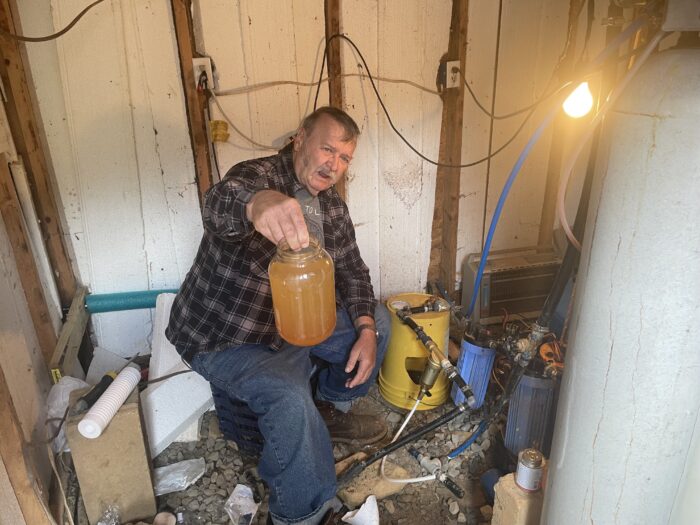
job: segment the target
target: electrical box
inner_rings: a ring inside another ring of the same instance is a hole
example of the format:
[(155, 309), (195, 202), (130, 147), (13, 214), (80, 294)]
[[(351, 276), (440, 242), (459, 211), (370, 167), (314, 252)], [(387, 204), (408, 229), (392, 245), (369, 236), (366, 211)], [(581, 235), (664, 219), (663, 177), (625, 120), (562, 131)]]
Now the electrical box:
[[(483, 324), (499, 323), (505, 314), (519, 314), (529, 317), (537, 317), (550, 290), (561, 262), (561, 258), (551, 250), (539, 250), (535, 248), (492, 251), (485, 266), (472, 319)], [(463, 312), (468, 310), (482, 254), (476, 253), (468, 256), (463, 266), (462, 300)]]

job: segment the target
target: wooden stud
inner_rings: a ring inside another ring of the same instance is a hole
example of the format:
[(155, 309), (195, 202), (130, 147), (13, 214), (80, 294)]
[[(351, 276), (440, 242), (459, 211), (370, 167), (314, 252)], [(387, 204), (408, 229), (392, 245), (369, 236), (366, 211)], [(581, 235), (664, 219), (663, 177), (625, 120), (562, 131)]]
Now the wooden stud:
[[(335, 37), (328, 46), (327, 58), (329, 85), (329, 105), (339, 109), (343, 109), (343, 104), (342, 83), (341, 79), (342, 71), (340, 53), (340, 39)], [(324, 0), (325, 28), (325, 32), (327, 41), (332, 35), (341, 33), (340, 22), (340, 0)], [(336, 182), (335, 188), (344, 200), (346, 197), (345, 177)]]
[[(436, 176), (436, 185), (435, 202), (432, 229), (431, 253), (428, 274), (428, 281), (439, 279), (448, 293), (454, 292), (458, 218), (459, 207), (460, 169), (438, 166)], [(446, 90), (442, 93), (443, 105), (441, 133), (439, 151), (439, 162), (451, 165), (459, 165), (461, 160), (464, 96), (464, 86), (460, 84), (459, 88)], [(453, 0), (448, 51), (442, 60), (451, 61), (459, 60), (461, 71), (465, 71), (468, 15), (468, 0)]]
[(30, 462), (27, 450), (28, 445), (24, 440), (19, 420), (16, 413), (4, 373), (0, 368), (0, 460), (3, 462), (26, 525), (56, 524), (41, 497), (42, 489), (35, 484), (38, 476), (35, 468)]
[(13, 251), (21, 283), (27, 302), (30, 315), (44, 359), (48, 363), (54, 349), (57, 340), (35, 259), (23, 218), (20, 203), (9, 168), (7, 156), (3, 153), (0, 157), (0, 214), (4, 222)]
[(89, 314), (85, 307), (85, 302), (87, 293), (87, 289), (81, 286), (76, 293), (52, 355), (49, 366), (54, 383), (59, 381), (62, 375), (68, 375), (75, 376), (76, 367), (80, 366), (77, 359), (81, 344), (89, 319)]
[(187, 0), (172, 0), (171, 2), (180, 63), (182, 80), (190, 130), (190, 136), (195, 166), (195, 172), (201, 204), (203, 204), (204, 193), (213, 185), (212, 169), (207, 129), (208, 123), (205, 110), (207, 106), (208, 94), (196, 91), (192, 60), (195, 56), (195, 50), (192, 19), (191, 14), (191, 2)]
[[(13, 140), (19, 156), (23, 159), (33, 200), (39, 219), (39, 224), (53, 271), (62, 305), (67, 306), (74, 295), (76, 284), (68, 251), (61, 229), (61, 223), (52, 188), (47, 159), (40, 138), (43, 134), (41, 124), (37, 117), (29, 86), (32, 85), (28, 69), (25, 69), (24, 44), (20, 44), (4, 34), (0, 34), (0, 75), (4, 88), (6, 113)], [(17, 14), (15, 0), (0, 0), (0, 27), (11, 33), (22, 33)]]

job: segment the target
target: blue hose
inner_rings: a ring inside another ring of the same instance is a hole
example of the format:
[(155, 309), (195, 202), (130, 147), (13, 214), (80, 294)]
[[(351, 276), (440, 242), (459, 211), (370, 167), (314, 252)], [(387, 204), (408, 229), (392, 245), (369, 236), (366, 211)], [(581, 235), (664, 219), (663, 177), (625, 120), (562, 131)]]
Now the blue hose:
[(490, 226), (488, 234), (486, 238), (475, 281), (470, 304), (466, 316), (468, 319), (472, 315), (476, 300), (478, 291), (498, 221), (511, 187), (529, 153), (546, 128), (554, 118), (559, 109), (557, 104), (533, 134), (518, 158), (501, 192)]
[[(495, 210), (492, 219), (482, 252), (469, 307), (465, 317), (470, 318), (473, 312), (483, 274), (498, 221), (511, 187), (529, 153), (546, 128), (553, 120), (559, 109), (559, 97), (557, 102), (544, 120), (533, 134), (518, 158), (502, 190)], [(620, 44), (628, 39), (643, 25), (647, 22), (646, 17), (640, 17), (614, 39), (591, 63), (592, 67), (599, 66), (609, 55), (612, 51), (618, 48)]]
[(487, 426), (487, 419), (483, 419), (478, 426), (474, 433), (461, 445), (446, 456), (450, 459), (453, 459), (471, 446), (482, 433), (486, 430)]

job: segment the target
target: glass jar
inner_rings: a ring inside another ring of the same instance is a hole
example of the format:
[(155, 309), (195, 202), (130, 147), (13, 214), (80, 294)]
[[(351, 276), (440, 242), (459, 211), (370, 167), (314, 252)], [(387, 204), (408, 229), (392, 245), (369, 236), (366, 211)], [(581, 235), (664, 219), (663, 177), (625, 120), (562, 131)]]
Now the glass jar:
[(331, 257), (319, 244), (317, 239), (310, 237), (309, 247), (293, 252), (283, 240), (278, 245), (276, 254), (272, 259), (268, 268), (276, 327), (284, 340), (296, 346), (312, 346), (325, 340), (334, 332), (336, 321), (334, 266)]

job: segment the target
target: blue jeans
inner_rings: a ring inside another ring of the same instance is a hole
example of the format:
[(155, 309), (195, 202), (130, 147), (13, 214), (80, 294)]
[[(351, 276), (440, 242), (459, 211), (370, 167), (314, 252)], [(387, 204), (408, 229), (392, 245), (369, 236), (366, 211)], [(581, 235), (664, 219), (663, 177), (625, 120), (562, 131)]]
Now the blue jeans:
[(388, 310), (380, 304), (375, 311), (375, 319), (379, 333), (375, 369), (367, 382), (351, 389), (345, 387), (346, 380), (353, 375), (345, 373), (344, 368), (356, 337), (353, 324), (345, 309), (338, 309), (336, 330), (325, 342), (313, 347), (296, 347), (288, 345), (276, 352), (263, 345), (240, 345), (220, 351), (195, 354), (191, 362), (192, 368), (215, 386), (227, 392), (230, 396), (244, 401), (258, 417), (258, 424), (265, 441), (257, 470), (267, 484), (270, 492), (269, 508), (276, 524), (316, 524), (328, 508), (328, 502), (334, 498), (337, 489), (332, 444), (325, 424), (314, 404), (313, 396), (309, 385), (314, 368), (310, 358), (314, 356), (328, 363), (318, 376), (318, 397), (341, 404), (365, 395), (376, 378), (387, 347), (390, 329), (390, 320)]

